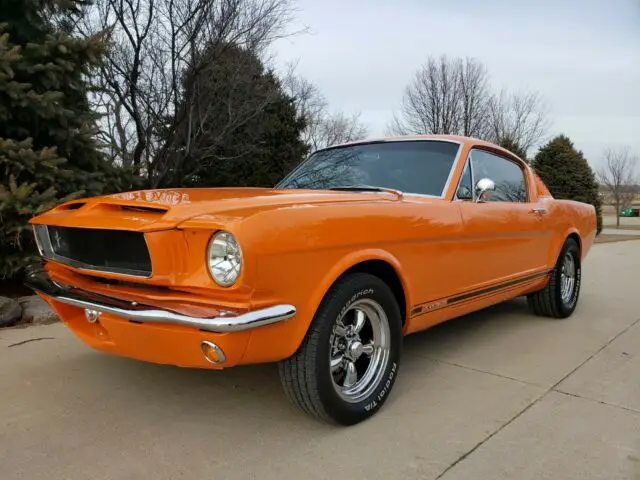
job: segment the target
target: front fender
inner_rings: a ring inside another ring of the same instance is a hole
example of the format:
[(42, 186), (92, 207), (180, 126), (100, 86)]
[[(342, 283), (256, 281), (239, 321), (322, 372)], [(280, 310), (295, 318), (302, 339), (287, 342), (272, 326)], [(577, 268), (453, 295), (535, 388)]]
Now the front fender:
[[(262, 288), (271, 303), (282, 297), (280, 292), (287, 292), (286, 297), (296, 308), (297, 312), (295, 318), (279, 324), (253, 331), (245, 355), (241, 363), (258, 363), (281, 360), (290, 356), (299, 348), (307, 332), (319, 306), (327, 292), (336, 281), (346, 272), (360, 263), (373, 260), (384, 261), (393, 268), (400, 280), (409, 306), (410, 291), (399, 261), (388, 251), (381, 249), (364, 249), (356, 251), (340, 251), (330, 250), (314, 252), (313, 258), (308, 254), (292, 255), (285, 261), (282, 255), (277, 256), (272, 262), (265, 261), (260, 267), (263, 278), (269, 278), (273, 281), (270, 289), (266, 284)], [(290, 272), (290, 277), (286, 274), (276, 277), (275, 271)]]
[(408, 318), (408, 309), (411, 304), (410, 297), (410, 291), (400, 263), (397, 258), (387, 251), (382, 249), (367, 249), (359, 251), (352, 252), (344, 256), (335, 264), (332, 267), (322, 279), (309, 298), (309, 302), (308, 306), (315, 314), (323, 298), (334, 283), (345, 273), (357, 265), (369, 261), (376, 260), (383, 261), (391, 266), (400, 280), (406, 298), (405, 318)]

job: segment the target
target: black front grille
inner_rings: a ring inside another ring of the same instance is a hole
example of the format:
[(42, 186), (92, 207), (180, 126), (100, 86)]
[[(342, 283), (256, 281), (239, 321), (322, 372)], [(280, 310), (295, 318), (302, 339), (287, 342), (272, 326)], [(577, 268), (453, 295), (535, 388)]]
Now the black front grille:
[(143, 233), (127, 231), (47, 226), (50, 241), (53, 259), (76, 267), (109, 272), (140, 276), (150, 276), (152, 271), (150, 257)]

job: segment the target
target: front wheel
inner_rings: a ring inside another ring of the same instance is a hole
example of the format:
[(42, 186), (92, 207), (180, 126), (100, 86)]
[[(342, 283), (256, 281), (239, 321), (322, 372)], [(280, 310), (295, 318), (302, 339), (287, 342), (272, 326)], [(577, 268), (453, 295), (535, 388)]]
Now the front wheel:
[(576, 308), (579, 296), (581, 283), (581, 263), (579, 246), (575, 239), (569, 237), (563, 246), (549, 281), (544, 289), (528, 296), (527, 301), (532, 311), (538, 315), (556, 318), (565, 318), (570, 316)]
[(323, 300), (299, 349), (294, 355), (279, 364), (280, 377), (287, 394), (292, 401), (308, 414), (328, 422), (346, 425), (353, 425), (370, 417), (378, 411), (388, 397), (397, 376), (402, 346), (402, 326), (400, 310), (391, 289), (379, 278), (365, 273), (355, 273), (342, 278), (332, 287)]

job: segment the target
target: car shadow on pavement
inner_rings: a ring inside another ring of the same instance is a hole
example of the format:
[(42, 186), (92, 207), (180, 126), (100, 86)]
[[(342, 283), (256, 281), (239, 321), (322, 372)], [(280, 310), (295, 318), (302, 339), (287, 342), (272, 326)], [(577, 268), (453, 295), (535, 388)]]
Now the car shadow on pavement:
[(518, 297), (467, 315), (446, 321), (423, 331), (412, 334), (405, 337), (404, 346), (404, 357), (413, 355), (428, 356), (430, 352), (437, 352), (443, 349), (466, 349), (469, 343), (475, 342), (478, 335), (482, 332), (490, 332), (496, 335), (507, 335), (521, 328), (523, 323), (527, 323), (545, 318), (535, 316), (529, 311), (524, 297)]
[[(193, 415), (210, 416), (224, 410), (225, 416), (259, 418), (263, 421), (299, 421), (294, 418), (304, 415), (290, 404), (281, 387), (276, 364), (241, 366), (219, 371), (191, 369), (147, 363), (86, 350), (81, 362), (82, 366), (80, 377), (74, 376), (66, 381), (81, 380), (86, 375), (106, 379), (105, 391), (99, 394), (103, 398), (119, 397), (131, 408), (153, 409), (159, 412), (186, 417)], [(468, 344), (475, 341), (476, 333), (480, 330), (493, 330), (495, 335), (508, 334), (511, 330), (519, 328), (521, 322), (528, 322), (536, 318), (529, 314), (525, 303), (519, 298), (444, 323), (406, 337), (401, 369), (394, 390), (387, 403), (387, 408), (393, 408), (394, 401), (408, 388), (402, 374), (403, 370), (417, 372), (421, 375), (428, 376), (434, 364), (432, 353), (445, 349), (465, 349)]]

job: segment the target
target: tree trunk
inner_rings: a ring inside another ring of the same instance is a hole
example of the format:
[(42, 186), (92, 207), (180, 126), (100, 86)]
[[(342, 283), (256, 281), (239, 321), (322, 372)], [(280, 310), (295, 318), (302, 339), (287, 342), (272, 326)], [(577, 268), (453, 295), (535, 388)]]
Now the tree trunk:
[(616, 229), (619, 229), (620, 227), (620, 206), (619, 202), (616, 202)]

